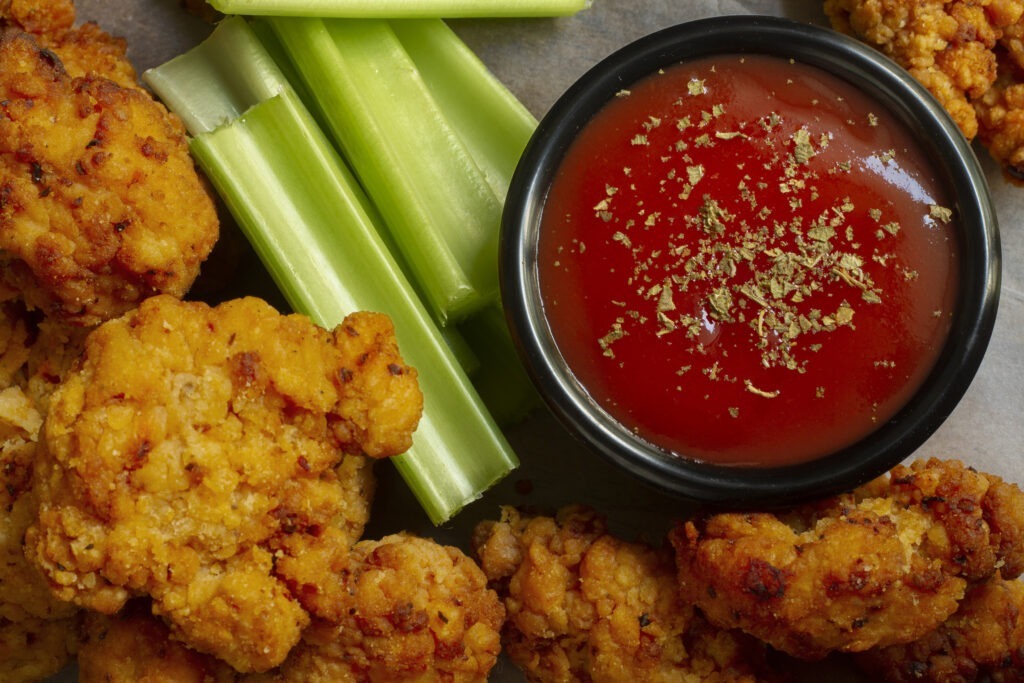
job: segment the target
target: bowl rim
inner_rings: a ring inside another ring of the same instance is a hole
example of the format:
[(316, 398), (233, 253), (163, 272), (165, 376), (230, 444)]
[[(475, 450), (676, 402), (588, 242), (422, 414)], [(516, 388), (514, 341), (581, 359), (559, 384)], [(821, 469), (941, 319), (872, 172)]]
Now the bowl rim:
[[(606, 56), (570, 86), (543, 116), (513, 175), (502, 216), (499, 267), (502, 301), (512, 336), (526, 369), (549, 409), (576, 438), (605, 458), (658, 490), (692, 501), (713, 505), (758, 506), (796, 502), (838, 493), (873, 479), (911, 455), (947, 418), (967, 390), (984, 356), (994, 325), (1000, 292), (1001, 258), (998, 226), (986, 179), (971, 146), (944, 108), (906, 71), (872, 47), (825, 27), (773, 16), (730, 15), (679, 23), (636, 40)], [(960, 285), (949, 336), (933, 368), (911, 400), (891, 420), (848, 448), (804, 463), (775, 467), (740, 467), (699, 462), (672, 455), (629, 432), (593, 401), (562, 359), (545, 320), (537, 282), (536, 245), (547, 188), (571, 142), (586, 123), (616, 93), (660, 67), (715, 54), (763, 54), (792, 59), (818, 67), (857, 85), (920, 134), (918, 141), (932, 159), (948, 168), (947, 186), (961, 219)]]

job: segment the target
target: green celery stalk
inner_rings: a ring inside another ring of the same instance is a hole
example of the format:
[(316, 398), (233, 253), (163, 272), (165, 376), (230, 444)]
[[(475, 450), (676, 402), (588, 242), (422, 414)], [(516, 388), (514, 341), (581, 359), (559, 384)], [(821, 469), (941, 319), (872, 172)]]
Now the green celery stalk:
[[(535, 118), (441, 19), (409, 19), (388, 22), (400, 46), (393, 45), (392, 34), (385, 32), (392, 66), (383, 69), (387, 74), (395, 67), (416, 83), (416, 95), (431, 106), (416, 106), (405, 113), (419, 128), (424, 139), (448, 140), (454, 131), (462, 142), (458, 154), (468, 153), (477, 168), (462, 163), (466, 173), (473, 173), (475, 187), (478, 169), (499, 204), (503, 203), (514, 169), (537, 123)], [(501, 426), (518, 421), (537, 405), (536, 394), (513, 348), (496, 293), (483, 307), (471, 312), (452, 325), (448, 319), (438, 318), (447, 332), (457, 328), (476, 361), (471, 367), (463, 365), (492, 415)], [(334, 131), (336, 144), (345, 150), (344, 123), (331, 103), (353, 97), (343, 82), (327, 79), (325, 70), (307, 70), (304, 78), (296, 77), (308, 106), (320, 119), (325, 130)], [(260, 36), (289, 72), (300, 73), (295, 60), (314, 60), (307, 53), (325, 49), (320, 42), (298, 39), (310, 27), (292, 20), (257, 19), (252, 23)], [(427, 183), (434, 200), (457, 206), (461, 201), (459, 183), (436, 183), (432, 177)], [(366, 97), (367, 119), (393, 121), (390, 103), (384, 98)], [(384, 60), (379, 59), (372, 63), (353, 64), (351, 69), (374, 79)], [(338, 24), (356, 28), (366, 22), (335, 19), (322, 21), (330, 35)], [(490, 225), (496, 241), (500, 220), (489, 213), (477, 219), (479, 225)], [(378, 185), (370, 185), (371, 201), (386, 204), (393, 200), (390, 196), (381, 197)], [(459, 231), (436, 234), (439, 240), (461, 242)], [(423, 276), (412, 267), (405, 272), (414, 285)], [(281, 41), (290, 27), (294, 33), (288, 50)], [(398, 255), (404, 254), (403, 244), (392, 236)], [(393, 233), (389, 221), (384, 220), (384, 235)], [(490, 275), (497, 272), (496, 260), (489, 265)], [(399, 259), (407, 267), (411, 258)], [(488, 240), (488, 251), (494, 247)]]
[(591, 0), (209, 0), (209, 4), (219, 11), (228, 14), (290, 16), (368, 18), (485, 17), (490, 18), (505, 17), (534, 17), (571, 15), (591, 6)]
[(193, 137), (191, 150), (292, 307), (327, 328), (338, 324), (347, 313), (357, 310), (381, 311), (392, 317), (404, 358), (417, 369), (425, 401), (424, 412), (409, 452), (391, 459), (434, 524), (442, 524), (518, 465), (517, 459), (433, 321), (376, 230), (359, 185), (244, 20), (229, 17), (199, 47), (144, 74), (147, 84), (182, 118)]
[(501, 307), (496, 303), (459, 324), (458, 329), (466, 342), (479, 358), (478, 365), (470, 375), (471, 381), (491, 414), (499, 425), (508, 426), (525, 419), (532, 410), (541, 404), (539, 396), (525, 369), (519, 360)]
[[(515, 169), (538, 121), (442, 19), (398, 19), (389, 23), (419, 71), (430, 92), (452, 127), (456, 130), (500, 201), (504, 201)], [(495, 302), (458, 323), (458, 329), (479, 360), (469, 377), (499, 425), (508, 425), (519, 421), (540, 403), (535, 389), (519, 360), (506, 324), (500, 302)]]
[(266, 19), (293, 66), (305, 83), (305, 89), (318, 103), (314, 106), (326, 119), (325, 126), (382, 216), (430, 310), (442, 325), (465, 318), (497, 296), (497, 240), (502, 205), (456, 131), (452, 128), (388, 23), (380, 20), (331, 20), (271, 17)]
[(537, 124), (537, 120), (446, 23), (439, 19), (411, 19), (390, 21), (393, 30), (420, 73), (430, 92), (452, 127), (462, 139), (473, 158), (486, 177), (497, 197), (503, 202), (515, 168)]
[[(326, 117), (319, 107), (319, 103), (310, 93), (273, 31), (268, 22), (254, 19), (247, 23), (314, 118), (323, 131), (327, 128)], [(364, 192), (359, 191), (364, 209), (376, 227), (378, 234), (382, 237), (389, 252), (398, 264), (421, 300), (424, 300), (424, 295), (411, 275), (411, 271), (401, 251), (395, 243), (377, 208)], [(441, 332), (463, 370), (472, 378), (480, 365), (480, 359), (457, 329), (453, 326), (441, 327)]]
[[(325, 117), (299, 77), (268, 23), (264, 21), (252, 20), (247, 23), (288, 82), (321, 128), (325, 128)], [(391, 238), (391, 234), (376, 207), (353, 180), (353, 189), (362, 201), (364, 211), (372, 222), (392, 257), (400, 267), (413, 288), (417, 290), (417, 296), (423, 301), (423, 293), (417, 289), (418, 285), (410, 276), (410, 270), (400, 250)], [(463, 370), (471, 377), (480, 366), (480, 359), (455, 327), (450, 326), (441, 328), (441, 332)], [(347, 173), (348, 169), (343, 163), (344, 168)]]

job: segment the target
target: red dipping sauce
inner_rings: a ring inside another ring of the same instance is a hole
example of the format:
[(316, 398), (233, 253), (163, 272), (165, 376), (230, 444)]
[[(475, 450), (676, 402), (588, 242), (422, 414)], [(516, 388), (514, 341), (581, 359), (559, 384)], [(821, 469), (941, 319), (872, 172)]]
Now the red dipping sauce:
[(770, 466), (803, 462), (829, 454), (864, 437), (896, 414), (930, 372), (949, 332), (959, 268), (951, 205), (909, 130), (878, 105), (843, 81), (816, 68), (773, 57), (729, 55), (698, 60), (664, 70), (619, 93), (582, 130), (561, 165), (545, 202), (538, 255), (541, 296), (556, 345), (581, 385), (611, 416), (648, 442), (682, 457), (722, 464)]

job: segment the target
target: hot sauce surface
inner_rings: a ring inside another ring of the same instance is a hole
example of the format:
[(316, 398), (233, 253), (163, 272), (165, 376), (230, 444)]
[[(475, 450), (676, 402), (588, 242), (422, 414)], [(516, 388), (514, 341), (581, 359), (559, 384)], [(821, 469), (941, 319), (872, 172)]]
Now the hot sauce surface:
[(618, 93), (581, 132), (561, 165), (545, 205), (539, 248), (539, 277), (545, 312), (558, 348), (586, 391), (611, 415), (642, 438), (680, 456), (726, 464), (776, 465), (810, 460), (854, 442), (893, 416), (928, 374), (949, 332), (958, 266), (954, 214), (911, 134), (878, 105), (848, 84), (813, 67), (773, 57), (735, 55), (672, 66)]

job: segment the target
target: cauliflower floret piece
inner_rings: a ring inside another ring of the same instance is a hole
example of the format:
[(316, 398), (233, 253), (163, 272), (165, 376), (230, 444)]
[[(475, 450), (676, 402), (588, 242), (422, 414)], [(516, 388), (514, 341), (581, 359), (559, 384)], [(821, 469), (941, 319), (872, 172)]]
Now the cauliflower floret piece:
[[(57, 52), (41, 46), (32, 35), (8, 27), (0, 32), (0, 239), (0, 300), (19, 298), (53, 318), (88, 327), (126, 312), (147, 296), (160, 293), (184, 296), (220, 234), (218, 218), (209, 188), (196, 171), (181, 122), (139, 87), (129, 87), (93, 72), (78, 78), (70, 76)], [(81, 33), (74, 40), (93, 46), (93, 37)], [(74, 51), (69, 42), (65, 55)]]
[(718, 682), (743, 683), (772, 680), (775, 675), (765, 661), (762, 647), (743, 635), (712, 628), (679, 594), (671, 548), (626, 542), (608, 534), (604, 519), (588, 508), (572, 506), (561, 509), (555, 517), (521, 515), (516, 509), (504, 508), (501, 520), (483, 522), (474, 530), (473, 548), (489, 580), (503, 598), (508, 614), (503, 643), (509, 658), (526, 673), (528, 680), (541, 682), (579, 680), (611, 683), (621, 681), (704, 683)]
[(1010, 578), (1022, 570), (1020, 538), (1024, 528), (1024, 493), (996, 477), (973, 471), (960, 462), (933, 459), (895, 468), (887, 475), (851, 493), (782, 513), (758, 512), (724, 512), (682, 523), (669, 537), (676, 551), (682, 595), (703, 611), (713, 623), (724, 628), (739, 628), (800, 659), (820, 659), (832, 651), (857, 652), (915, 641), (938, 627), (956, 612), (970, 584), (987, 579), (1000, 569)]
[(54, 598), (41, 574), (25, 558), (22, 539), (35, 514), (36, 506), (31, 487), (31, 481), (38, 437), (49, 396), (80, 351), (84, 331), (39, 321), (15, 302), (0, 303), (0, 681), (38, 680), (56, 672), (68, 661), (74, 644), (74, 626), (77, 607)]
[(858, 655), (856, 659), (862, 669), (890, 683), (939, 683), (951, 681), (990, 681), (1004, 683), (1019, 681), (1024, 670), (1024, 584), (1019, 580), (1008, 581), (997, 575), (970, 588), (956, 612), (941, 627), (912, 643), (873, 650)]
[(327, 608), (313, 613), (314, 619), (297, 648), (274, 677), (256, 679), (271, 682), (370, 682), (389, 683), (441, 680), (466, 683), (486, 681), (500, 651), (500, 630), (506, 614), (496, 594), (487, 588), (487, 580), (480, 568), (459, 549), (403, 533), (357, 543), (348, 557), (348, 566), (341, 572), (322, 579), (339, 581), (345, 588), (335, 594), (336, 601)]
[(223, 662), (172, 640), (167, 626), (153, 617), (146, 606), (130, 603), (126, 611), (113, 617), (91, 614), (87, 617), (78, 659), (83, 683), (133, 683), (139, 680), (169, 680), (185, 682), (304, 683), (394, 683), (418, 681), (484, 682), (498, 658), (504, 611), (497, 595), (486, 587), (486, 578), (478, 566), (460, 550), (402, 532), (378, 540), (362, 540), (345, 553), (344, 568), (330, 569), (318, 579), (323, 583), (341, 583), (345, 589), (333, 594), (337, 602), (318, 612), (289, 657), (278, 667), (266, 673), (240, 674)]
[(26, 555), (43, 571), (57, 597), (110, 615), (133, 596), (149, 596), (177, 639), (198, 650), (214, 654), (241, 671), (264, 671), (281, 663), (310, 619), (291, 589), (289, 575), (325, 546), (346, 549), (360, 536), (368, 515), (373, 482), (369, 456), (383, 457), (406, 451), (423, 407), (415, 371), (401, 360), (389, 318), (377, 313), (354, 313), (329, 332), (298, 315), (282, 315), (257, 298), (244, 298), (212, 307), (161, 295), (145, 300), (138, 309), (98, 327), (87, 338), (82, 361), (52, 396), (34, 475), (39, 517), (26, 532)]

